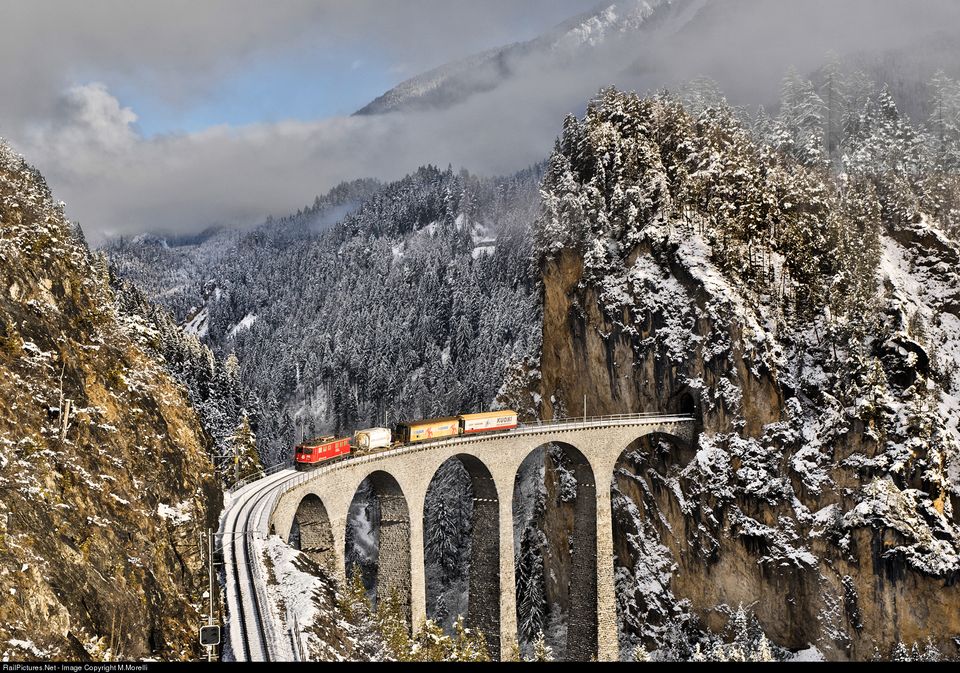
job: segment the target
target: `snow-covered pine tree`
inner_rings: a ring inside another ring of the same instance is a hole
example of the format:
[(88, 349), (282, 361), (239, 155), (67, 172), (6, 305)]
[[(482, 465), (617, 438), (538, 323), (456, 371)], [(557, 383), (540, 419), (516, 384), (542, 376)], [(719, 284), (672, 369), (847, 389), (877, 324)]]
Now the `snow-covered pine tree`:
[(243, 411), (240, 423), (229, 438), (228, 449), (231, 455), (232, 481), (238, 481), (254, 475), (262, 471), (262, 465), (257, 448), (255, 435), (252, 431), (248, 414)]
[(545, 591), (545, 580), (543, 572), (543, 546), (546, 542), (544, 534), (535, 527), (529, 527), (524, 530), (521, 541), (520, 556), (517, 566), (518, 629), (520, 634), (521, 646), (533, 642), (538, 634), (542, 634), (546, 626), (547, 609)]
[(934, 165), (939, 172), (960, 170), (960, 83), (946, 75), (942, 69), (934, 74), (929, 83), (930, 99), (928, 103), (930, 111), (928, 119), (929, 136), (933, 145)]
[(790, 132), (789, 143), (776, 148), (796, 158), (801, 163), (808, 166), (816, 166), (822, 164), (824, 157), (824, 135), (826, 106), (811, 82), (800, 77), (796, 70), (791, 69), (783, 81), (781, 92), (781, 106), (779, 119), (783, 127)]
[(823, 80), (818, 93), (824, 105), (824, 133), (827, 157), (832, 158), (842, 145), (844, 135), (843, 120), (847, 117), (849, 105), (847, 80), (837, 53), (832, 52), (827, 55), (827, 62), (820, 71), (820, 76)]
[(553, 653), (551, 648), (548, 644), (546, 640), (545, 634), (541, 631), (534, 640), (532, 658), (530, 661), (543, 663), (553, 661)]

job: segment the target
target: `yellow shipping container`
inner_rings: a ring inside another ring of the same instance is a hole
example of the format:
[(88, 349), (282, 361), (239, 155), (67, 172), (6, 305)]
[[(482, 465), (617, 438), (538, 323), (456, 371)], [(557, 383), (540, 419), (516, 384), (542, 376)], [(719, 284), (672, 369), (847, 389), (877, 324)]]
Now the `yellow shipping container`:
[(510, 430), (517, 427), (517, 423), (518, 417), (516, 412), (509, 410), (500, 410), (500, 411), (472, 414), (466, 414), (460, 416), (462, 434), (472, 434), (486, 432)]
[(460, 434), (460, 425), (458, 417), (425, 420), (399, 424), (397, 428), (397, 439), (401, 442), (409, 444), (425, 441), (455, 437)]

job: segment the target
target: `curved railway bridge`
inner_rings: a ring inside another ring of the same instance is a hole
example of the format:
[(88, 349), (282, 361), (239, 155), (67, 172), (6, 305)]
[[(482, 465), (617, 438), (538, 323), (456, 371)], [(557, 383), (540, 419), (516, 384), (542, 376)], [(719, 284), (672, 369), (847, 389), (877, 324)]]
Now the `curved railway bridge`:
[(549, 444), (561, 446), (578, 483), (571, 554), (571, 609), (567, 638), (567, 655), (572, 660), (617, 660), (618, 649), (610, 486), (618, 459), (640, 439), (651, 434), (665, 435), (691, 446), (696, 430), (692, 415), (635, 414), (525, 425), (506, 433), (444, 440), (353, 458), (302, 474), (286, 468), (234, 490), (221, 521), (229, 617), (228, 643), (235, 660), (289, 660), (297, 658), (297, 637), (264, 600), (262, 557), (257, 552), (260, 540), (276, 534), (288, 542), (296, 521), (302, 550), (333, 569), (344, 582), (347, 515), (357, 489), (369, 478), (381, 510), (377, 591), (381, 595), (396, 589), (405, 600), (413, 625), (426, 620), (423, 523), (426, 492), (439, 467), (452, 458), (459, 459), (471, 477), (474, 498), (467, 624), (486, 633), (491, 653), (506, 658), (517, 642), (513, 516), (515, 480), (522, 463), (534, 450)]

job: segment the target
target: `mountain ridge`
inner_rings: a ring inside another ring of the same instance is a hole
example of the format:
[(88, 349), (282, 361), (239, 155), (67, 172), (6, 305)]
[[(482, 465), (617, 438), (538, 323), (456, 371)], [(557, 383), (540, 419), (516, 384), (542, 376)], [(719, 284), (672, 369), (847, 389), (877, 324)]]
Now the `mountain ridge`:
[[(610, 33), (621, 34), (638, 30), (664, 7), (695, 5), (709, 0), (629, 0), (604, 5), (566, 20), (538, 37), (497, 47), (436, 67), (402, 82), (369, 103), (354, 114), (359, 116), (381, 114), (405, 110), (419, 111), (461, 103), (474, 94), (491, 90), (513, 75), (519, 61), (533, 55), (562, 51), (569, 57), (585, 46), (597, 47)], [(620, 14), (616, 10), (624, 5), (628, 8)]]
[[(677, 88), (700, 75), (716, 78), (730, 99), (739, 103), (765, 104), (775, 97), (779, 75), (794, 65), (802, 72), (814, 72), (832, 52), (847, 60), (855, 60), (875, 77), (877, 70), (894, 67), (896, 54), (910, 53), (910, 64), (901, 72), (894, 72), (887, 80), (926, 78), (940, 65), (952, 76), (960, 75), (960, 51), (955, 44), (944, 50), (936, 47), (958, 14), (943, 3), (930, 3), (917, 13), (921, 26), (899, 36), (893, 28), (911, 16), (911, 2), (890, 0), (872, 5), (864, 0), (838, 2), (836, 25), (826, 23), (833, 6), (824, 0), (816, 0), (793, 7), (784, 15), (777, 13), (778, 4), (756, 0), (634, 0), (599, 4), (595, 10), (582, 13), (529, 40), (504, 45), (444, 64), (401, 82), (355, 112), (358, 117), (397, 113), (426, 113), (451, 109), (482, 95), (496, 95), (501, 89), (514, 92), (510, 85), (521, 77), (526, 86), (535, 86), (542, 76), (574, 91), (566, 104), (575, 107), (602, 84), (643, 92)], [(776, 20), (775, 29), (782, 32), (784, 45), (808, 45), (791, 60), (773, 32), (762, 33), (757, 26)], [(738, 46), (746, 40), (754, 41), (756, 50), (770, 53), (770, 59), (745, 59)], [(873, 43), (857, 35), (882, 30), (889, 34)], [(909, 85), (897, 94), (898, 102), (909, 110)], [(805, 40), (797, 31), (811, 31), (811, 40)]]

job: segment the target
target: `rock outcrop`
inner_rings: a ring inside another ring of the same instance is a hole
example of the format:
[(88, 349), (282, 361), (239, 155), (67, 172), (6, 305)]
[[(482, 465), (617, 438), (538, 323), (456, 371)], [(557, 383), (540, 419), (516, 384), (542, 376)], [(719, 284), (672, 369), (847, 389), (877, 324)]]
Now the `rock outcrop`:
[(54, 204), (42, 177), (0, 142), (0, 438), (0, 651), (4, 659), (189, 659), (197, 656), (196, 629), (205, 606), (206, 576), (203, 533), (217, 522), (221, 497), (206, 450), (208, 441), (181, 389), (132, 338), (145, 325), (116, 312), (103, 261), (90, 254), (78, 231), (63, 217), (62, 206)]
[[(956, 657), (960, 630), (960, 528), (958, 524), (957, 367), (956, 275), (949, 265), (960, 247), (919, 214), (858, 234), (859, 253), (842, 253), (833, 241), (848, 227), (870, 227), (869, 214), (844, 222), (846, 203), (832, 200), (828, 179), (754, 145), (723, 112), (708, 111), (695, 124), (676, 103), (607, 92), (592, 104), (584, 121), (568, 119), (545, 182), (545, 211), (537, 232), (543, 284), (543, 347), (532, 395), (543, 417), (580, 416), (585, 395), (588, 415), (660, 411), (694, 413), (701, 427), (696, 446), (678, 446), (661, 437), (626, 448), (613, 487), (618, 596), (624, 657), (639, 643), (654, 651), (683, 630), (720, 633), (740, 604), (751, 609), (774, 645), (796, 651), (815, 645), (830, 660), (888, 657), (896, 646), (931, 643), (943, 656)], [(761, 190), (788, 192), (787, 210), (767, 214), (773, 231), (750, 240), (739, 217), (750, 217), (752, 172), (763, 176)], [(547, 511), (545, 527), (561, 546), (568, 513)], [(850, 272), (837, 254), (861, 254), (875, 266)], [(802, 242), (788, 229), (797, 221)], [(711, 199), (693, 197), (701, 188)]]

